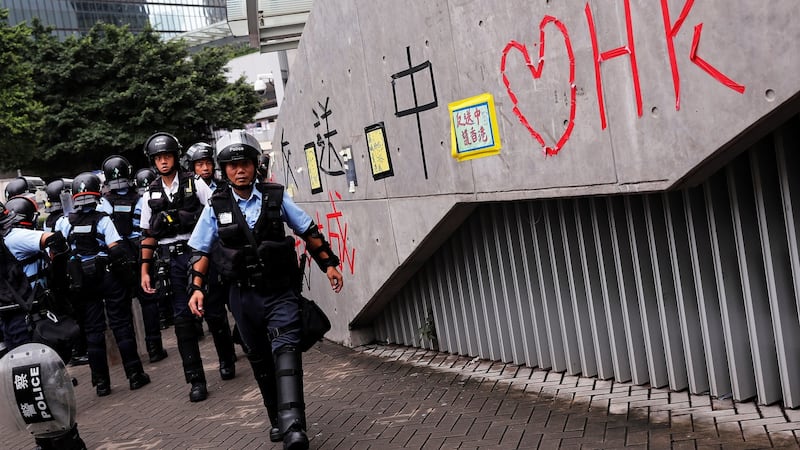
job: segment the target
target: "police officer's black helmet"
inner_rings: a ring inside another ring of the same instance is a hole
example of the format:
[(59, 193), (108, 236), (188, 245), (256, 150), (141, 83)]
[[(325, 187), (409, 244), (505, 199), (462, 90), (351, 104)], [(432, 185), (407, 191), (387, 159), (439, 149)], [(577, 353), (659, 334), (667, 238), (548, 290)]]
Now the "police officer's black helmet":
[(214, 161), (214, 150), (212, 146), (204, 142), (198, 142), (189, 147), (181, 161), (184, 170), (194, 171), (194, 163), (201, 160), (206, 159), (210, 159), (213, 165)]
[(104, 160), (102, 167), (103, 172), (105, 176), (105, 182), (109, 187), (111, 189), (125, 189), (130, 187), (130, 180), (132, 173), (132, 167), (128, 160), (122, 156), (118, 155), (112, 155)]
[(36, 225), (39, 215), (38, 207), (34, 199), (27, 195), (18, 195), (11, 198), (6, 202), (5, 207), (7, 210), (15, 212), (20, 218), (17, 222), (21, 227), (29, 229), (34, 229)]
[(148, 138), (144, 146), (144, 154), (153, 165), (156, 154), (157, 155), (167, 153), (171, 153), (175, 155), (176, 165), (178, 162), (182, 148), (177, 138), (171, 134), (163, 132), (157, 132)]
[(221, 167), (228, 163), (233, 161), (249, 159), (253, 161), (255, 166), (258, 166), (261, 153), (260, 144), (256, 138), (244, 130), (234, 130), (217, 141), (217, 162)]
[(90, 172), (83, 172), (75, 177), (72, 184), (72, 197), (74, 206), (80, 206), (89, 205), (97, 202), (100, 196), (101, 184), (100, 178), (96, 175)]
[(45, 188), (46, 198), (47, 196), (46, 209), (49, 212), (56, 211), (62, 209), (62, 200), (61, 195), (65, 193), (69, 194), (71, 191), (72, 183), (73, 179), (62, 178), (58, 178), (47, 184)]
[(23, 218), (15, 212), (6, 208), (4, 204), (0, 201), (0, 229), (4, 231), (9, 229), (15, 224), (19, 222)]
[(29, 187), (28, 182), (25, 178), (20, 176), (12, 180), (6, 185), (5, 192), (5, 197), (7, 200), (13, 197), (24, 193), (29, 191)]
[(156, 179), (157, 173), (151, 168), (143, 168), (136, 171), (135, 179), (136, 185), (138, 189), (147, 189), (152, 182)]

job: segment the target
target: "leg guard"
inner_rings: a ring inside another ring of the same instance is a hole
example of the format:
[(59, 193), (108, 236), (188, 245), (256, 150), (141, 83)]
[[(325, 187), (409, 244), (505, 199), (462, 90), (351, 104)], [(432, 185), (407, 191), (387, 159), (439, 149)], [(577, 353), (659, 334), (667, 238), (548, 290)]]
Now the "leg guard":
[(146, 346), (150, 362), (152, 363), (160, 361), (164, 359), (168, 356), (166, 350), (164, 350), (162, 341), (159, 339), (158, 341), (154, 341), (146, 340)]
[(271, 355), (260, 355), (251, 353), (247, 355), (249, 361), (252, 368), (254, 377), (261, 393), (264, 405), (266, 407), (271, 426), (270, 433), (270, 440), (273, 442), (280, 442), (283, 436), (278, 425), (277, 391), (274, 362)]
[(301, 352), (293, 346), (282, 346), (275, 355), (276, 378), (278, 398), (278, 425), (283, 436), (284, 448), (293, 450), (308, 449), (308, 439), (305, 432), (306, 428), (305, 408), (303, 390), (303, 378)]
[(199, 345), (197, 339), (195, 320), (191, 318), (179, 317), (175, 319), (174, 326), (179, 352), (181, 356), (186, 380), (187, 383), (197, 382), (201, 382), (205, 383), (205, 379)]
[(162, 340), (160, 322), (160, 315), (158, 301), (155, 299), (142, 300), (140, 297), (140, 304), (142, 312), (142, 319), (144, 327), (146, 342), (157, 342), (161, 343)]
[(236, 358), (234, 345), (230, 330), (229, 323), (226, 316), (213, 317), (209, 316), (205, 318), (212, 335), (217, 354), (219, 358), (220, 368), (220, 374), (224, 380), (231, 379), (235, 376), (235, 362)]
[(76, 423), (71, 429), (64, 434), (56, 437), (38, 437), (34, 439), (38, 449), (43, 450), (86, 450), (86, 446), (79, 435)]

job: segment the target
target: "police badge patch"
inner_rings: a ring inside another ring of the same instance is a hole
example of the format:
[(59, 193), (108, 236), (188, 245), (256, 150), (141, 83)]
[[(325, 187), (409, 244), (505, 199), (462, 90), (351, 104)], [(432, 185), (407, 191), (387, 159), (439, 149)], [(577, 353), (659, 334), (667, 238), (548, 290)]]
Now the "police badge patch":
[(218, 219), (220, 224), (225, 225), (231, 224), (233, 222), (233, 218), (232, 213), (228, 212), (223, 212), (219, 215)]

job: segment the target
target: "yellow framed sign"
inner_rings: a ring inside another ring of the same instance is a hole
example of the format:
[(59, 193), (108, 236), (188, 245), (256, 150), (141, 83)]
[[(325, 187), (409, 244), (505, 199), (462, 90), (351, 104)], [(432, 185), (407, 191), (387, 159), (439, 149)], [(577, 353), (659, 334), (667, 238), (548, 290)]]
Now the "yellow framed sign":
[(371, 125), (365, 128), (365, 133), (373, 178), (375, 180), (389, 177), (394, 175), (391, 158), (386, 138), (385, 126), (383, 122)]
[(481, 157), (495, 155), (500, 152), (501, 144), (493, 96), (489, 93), (485, 93), (448, 104), (451, 126), (451, 155), (459, 161), (463, 161)]
[(323, 192), (323, 188), (322, 187), (319, 167), (317, 162), (316, 149), (314, 142), (309, 142), (304, 147), (305, 154), (307, 163), (309, 180), (312, 194)]

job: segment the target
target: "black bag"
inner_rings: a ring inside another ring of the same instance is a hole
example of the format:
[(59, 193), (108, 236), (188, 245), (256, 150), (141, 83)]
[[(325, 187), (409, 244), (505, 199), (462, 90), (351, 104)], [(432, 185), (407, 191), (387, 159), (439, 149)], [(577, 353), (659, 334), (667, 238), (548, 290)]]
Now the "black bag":
[(331, 328), (331, 324), (325, 312), (312, 300), (308, 299), (302, 295), (298, 295), (298, 303), (300, 308), (301, 326), (301, 335), (299, 347), (302, 352), (309, 350), (313, 345), (322, 340), (324, 336)]
[(67, 315), (58, 315), (51, 311), (48, 310), (28, 315), (33, 334), (32, 341), (47, 345), (57, 350), (60, 348), (71, 347), (74, 340), (78, 337), (80, 330), (78, 325), (75, 319)]

